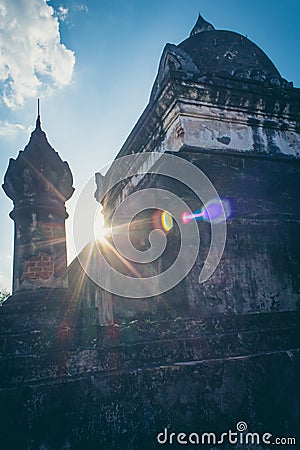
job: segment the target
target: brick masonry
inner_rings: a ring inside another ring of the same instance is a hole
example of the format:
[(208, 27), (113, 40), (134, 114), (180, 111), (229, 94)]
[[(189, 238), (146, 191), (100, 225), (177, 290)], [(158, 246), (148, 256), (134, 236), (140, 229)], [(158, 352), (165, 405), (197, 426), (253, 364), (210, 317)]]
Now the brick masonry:
[(38, 253), (37, 255), (33, 255), (27, 260), (23, 261), (23, 270), (21, 278), (23, 280), (27, 280), (40, 279), (47, 280), (53, 276), (54, 272), (54, 267), (53, 260), (52, 256), (45, 253)]

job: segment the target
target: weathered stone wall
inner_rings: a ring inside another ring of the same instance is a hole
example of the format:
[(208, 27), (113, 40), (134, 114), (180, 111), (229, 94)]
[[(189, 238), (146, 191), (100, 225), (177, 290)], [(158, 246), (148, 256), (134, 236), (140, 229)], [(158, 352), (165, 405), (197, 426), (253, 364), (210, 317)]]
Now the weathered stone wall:
[[(155, 437), (167, 427), (168, 432), (201, 433), (212, 431), (220, 434), (236, 427), (237, 422), (244, 420), (252, 432), (270, 432), (275, 437), (287, 436), (299, 438), (299, 417), (297, 406), (300, 399), (299, 314), (293, 312), (238, 316), (231, 314), (217, 314), (211, 319), (142, 320), (98, 328), (96, 305), (86, 298), (80, 299), (62, 291), (42, 290), (33, 294), (12, 297), (0, 309), (0, 369), (1, 373), (0, 398), (3, 411), (0, 424), (1, 444), (5, 450), (34, 449), (120, 449), (129, 450), (161, 448)], [(230, 449), (231, 445), (223, 444), (203, 448)]]
[[(225, 249), (220, 263), (211, 278), (203, 284), (199, 284), (199, 276), (210, 246), (211, 232), (209, 223), (199, 222), (200, 248), (196, 262), (188, 276), (176, 287), (160, 296), (137, 300), (113, 295), (111, 300), (114, 320), (121, 322), (127, 320), (154, 318), (158, 315), (164, 317), (191, 316), (198, 317), (230, 312), (238, 314), (298, 310), (300, 297), (300, 263), (299, 259), (300, 251), (298, 234), (300, 205), (298, 197), (294, 194), (299, 191), (299, 159), (292, 157), (261, 156), (248, 154), (224, 153), (220, 151), (208, 151), (186, 147), (182, 151), (175, 154), (194, 164), (210, 178), (221, 198), (227, 199), (232, 211), (227, 221), (227, 236)], [(157, 187), (169, 190), (185, 200), (194, 212), (202, 207), (201, 201), (182, 184), (169, 178), (159, 176), (154, 179), (145, 177), (139, 184), (138, 188)], [(177, 255), (180, 238), (175, 228), (168, 233), (168, 245), (160, 260), (153, 263), (153, 271), (166, 270)], [(143, 240), (147, 241), (150, 230), (145, 226)], [(143, 273), (144, 268), (137, 265), (137, 269)], [(135, 240), (141, 235), (136, 233)]]
[(54, 270), (53, 260), (51, 256), (50, 256), (45, 253), (38, 253), (37, 255), (31, 256), (28, 260), (23, 262), (23, 270), (21, 278), (22, 280), (29, 279), (31, 280), (41, 278), (47, 280), (53, 276)]
[(299, 306), (300, 294), (299, 274), (300, 266), (299, 256), (300, 252), (299, 241), (299, 218), (300, 205), (296, 193), (299, 189), (299, 161), (294, 159), (258, 158), (243, 158), (233, 155), (229, 156), (212, 154), (207, 155), (187, 152), (185, 156), (200, 168), (212, 181), (221, 197), (230, 200), (232, 212), (227, 222), (227, 238), (225, 250), (220, 263), (214, 274), (206, 283), (199, 285), (197, 281), (210, 241), (209, 225), (205, 224), (201, 230), (202, 243), (198, 261), (187, 279), (187, 296), (201, 314), (231, 311), (239, 313), (297, 310)]
[(66, 215), (65, 208), (60, 208), (50, 204), (49, 206), (33, 205), (22, 207), (20, 211), (14, 210), (11, 215), (15, 222), (14, 262), (13, 285), (15, 292), (45, 287), (67, 287), (66, 280), (62, 280), (67, 268), (65, 225), (64, 223)]

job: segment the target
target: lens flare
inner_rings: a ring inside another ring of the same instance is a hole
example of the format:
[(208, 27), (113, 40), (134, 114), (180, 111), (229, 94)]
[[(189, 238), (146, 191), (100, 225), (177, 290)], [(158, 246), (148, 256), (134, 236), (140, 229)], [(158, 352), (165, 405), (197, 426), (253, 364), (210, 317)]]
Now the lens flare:
[(154, 229), (160, 229), (166, 232), (166, 233), (170, 231), (173, 228), (174, 224), (173, 218), (171, 214), (168, 211), (164, 210), (156, 210), (153, 215), (152, 218), (152, 225)]
[(229, 200), (223, 198), (220, 203), (220, 201), (213, 200), (209, 202), (199, 210), (197, 210), (193, 213), (184, 212), (182, 215), (182, 222), (185, 224), (193, 220), (194, 220), (218, 223), (224, 221), (224, 216), (225, 214), (225, 219), (231, 216), (231, 209)]
[(161, 224), (163, 229), (167, 232), (171, 230), (173, 226), (173, 220), (172, 216), (169, 212), (165, 211), (163, 211), (161, 215)]

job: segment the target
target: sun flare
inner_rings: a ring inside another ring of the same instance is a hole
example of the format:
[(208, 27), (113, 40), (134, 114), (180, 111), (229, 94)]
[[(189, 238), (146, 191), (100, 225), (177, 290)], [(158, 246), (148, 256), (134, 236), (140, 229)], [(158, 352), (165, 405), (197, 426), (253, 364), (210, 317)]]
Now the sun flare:
[(103, 242), (108, 235), (109, 231), (109, 228), (105, 227), (104, 218), (102, 212), (98, 209), (95, 216), (94, 225), (94, 237), (95, 241), (98, 241)]

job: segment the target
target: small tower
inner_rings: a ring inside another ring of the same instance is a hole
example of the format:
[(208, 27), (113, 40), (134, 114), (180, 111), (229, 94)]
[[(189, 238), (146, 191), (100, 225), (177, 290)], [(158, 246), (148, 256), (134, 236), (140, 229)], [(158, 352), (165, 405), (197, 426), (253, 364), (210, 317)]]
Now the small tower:
[(14, 241), (13, 292), (43, 288), (57, 288), (67, 287), (66, 280), (64, 276), (67, 267), (65, 221), (68, 216), (66, 212), (65, 203), (72, 195), (74, 191), (72, 174), (67, 162), (63, 162), (58, 154), (49, 144), (45, 133), (41, 128), (39, 106), (35, 129), (31, 135), (30, 140), (24, 150), (19, 152), (17, 159), (11, 159), (2, 186), (7, 196), (13, 200), (14, 208), (10, 215), (15, 224)]

